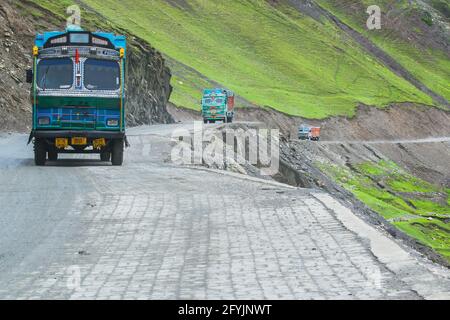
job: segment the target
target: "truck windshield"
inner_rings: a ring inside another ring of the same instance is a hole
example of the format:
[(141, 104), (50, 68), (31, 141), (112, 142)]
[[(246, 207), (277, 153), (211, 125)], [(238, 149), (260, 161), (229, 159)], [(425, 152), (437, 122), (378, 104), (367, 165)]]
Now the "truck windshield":
[(73, 61), (69, 58), (60, 58), (56, 59), (51, 59), (41, 60), (38, 65), (37, 70), (37, 83), (38, 87), (44, 90), (49, 89), (68, 89), (72, 87), (73, 83)]
[(205, 98), (204, 101), (204, 105), (210, 106), (210, 105), (214, 106), (218, 105), (222, 105), (224, 102), (225, 101), (224, 98), (220, 97), (216, 98)]
[(119, 64), (114, 61), (101, 60), (95, 59), (87, 59), (84, 64), (84, 81), (86, 89), (91, 90), (115, 90), (119, 89), (120, 85), (120, 71)]

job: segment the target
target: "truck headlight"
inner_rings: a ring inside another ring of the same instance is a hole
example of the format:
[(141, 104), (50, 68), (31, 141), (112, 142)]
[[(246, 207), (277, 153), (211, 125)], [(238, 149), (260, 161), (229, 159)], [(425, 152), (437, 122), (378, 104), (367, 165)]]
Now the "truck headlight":
[(42, 117), (38, 118), (38, 124), (41, 125), (49, 125), (50, 123), (50, 118), (48, 117)]
[(115, 127), (119, 125), (119, 121), (116, 119), (111, 119), (107, 120), (107, 126), (111, 127)]

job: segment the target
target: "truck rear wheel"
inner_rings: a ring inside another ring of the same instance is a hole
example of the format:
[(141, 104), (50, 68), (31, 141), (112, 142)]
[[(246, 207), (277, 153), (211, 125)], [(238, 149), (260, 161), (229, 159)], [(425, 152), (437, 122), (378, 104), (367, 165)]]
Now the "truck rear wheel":
[(114, 140), (112, 150), (112, 159), (111, 159), (113, 167), (114, 166), (121, 166), (123, 163), (124, 144), (124, 140), (122, 139), (116, 139), (118, 140)]
[(34, 145), (34, 154), (35, 164), (38, 166), (44, 166), (46, 162), (47, 151), (46, 148), (46, 144), (44, 140), (37, 138), (35, 138)]
[(109, 152), (102, 152), (101, 154), (100, 152), (100, 157), (101, 161), (105, 162), (109, 162), (111, 159), (111, 153)]

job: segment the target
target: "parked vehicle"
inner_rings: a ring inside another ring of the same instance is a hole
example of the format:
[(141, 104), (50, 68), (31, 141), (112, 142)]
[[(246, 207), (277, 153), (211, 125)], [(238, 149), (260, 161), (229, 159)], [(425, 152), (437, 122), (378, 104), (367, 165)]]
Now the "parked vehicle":
[(234, 115), (235, 96), (233, 92), (229, 90), (217, 88), (218, 89), (205, 89), (203, 93), (202, 104), (202, 114), (204, 123), (220, 121), (231, 123), (233, 121)]
[(319, 127), (311, 127), (307, 125), (304, 124), (299, 127), (298, 133), (298, 137), (300, 140), (304, 140), (319, 141), (320, 139), (320, 134), (321, 128)]
[(45, 165), (47, 160), (55, 161), (60, 153), (99, 153), (101, 161), (111, 161), (113, 165), (122, 165), (124, 148), (126, 142), (125, 129), (125, 80), (126, 40), (124, 36), (100, 32), (87, 32), (78, 27), (73, 27), (61, 32), (46, 32), (36, 36), (33, 52), (33, 70), (27, 70), (27, 82), (32, 84), (32, 129), (29, 142), (34, 138), (34, 155), (36, 165)]

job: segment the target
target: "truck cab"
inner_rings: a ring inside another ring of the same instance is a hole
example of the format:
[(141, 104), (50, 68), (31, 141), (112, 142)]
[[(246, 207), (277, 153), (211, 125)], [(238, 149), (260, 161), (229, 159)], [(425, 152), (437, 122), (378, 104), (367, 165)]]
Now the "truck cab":
[(205, 89), (203, 93), (202, 104), (202, 115), (204, 123), (220, 121), (231, 123), (234, 117), (234, 94), (232, 91), (218, 88), (219, 89)]
[(113, 165), (122, 165), (125, 140), (125, 80), (126, 38), (123, 36), (100, 32), (90, 32), (74, 27), (61, 32), (46, 32), (36, 36), (33, 52), (33, 69), (27, 71), (27, 82), (32, 83), (31, 98), (33, 111), (32, 128), (29, 141), (34, 140), (34, 156), (36, 165), (45, 165), (47, 160), (55, 161), (60, 153), (90, 153), (99, 154), (102, 161), (111, 161)]
[(309, 140), (310, 128), (310, 127), (306, 125), (302, 125), (299, 127), (298, 134), (298, 138), (301, 140)]

